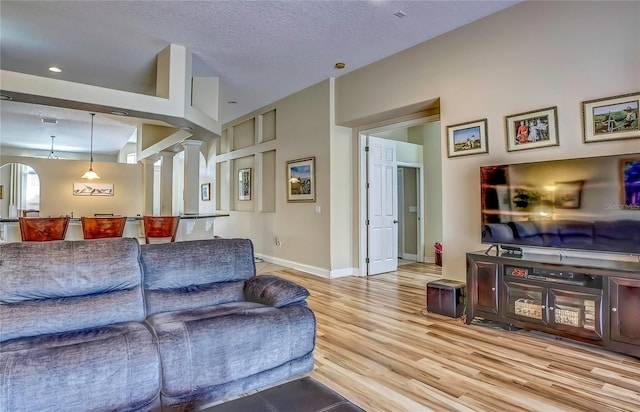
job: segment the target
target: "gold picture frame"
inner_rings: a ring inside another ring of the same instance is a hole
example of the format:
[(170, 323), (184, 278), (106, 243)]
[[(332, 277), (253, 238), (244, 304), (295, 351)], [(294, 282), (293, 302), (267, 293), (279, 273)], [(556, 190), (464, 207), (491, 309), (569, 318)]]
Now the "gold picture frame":
[(583, 132), (583, 139), (584, 143), (640, 138), (640, 92), (586, 101), (582, 102)]
[(448, 158), (454, 157), (484, 153), (488, 153), (487, 123), (487, 119), (474, 120), (475, 121), (458, 124), (447, 127), (447, 140)]
[(505, 117), (505, 122), (507, 141), (507, 148), (508, 152), (552, 146), (559, 146), (557, 107), (550, 107), (542, 109), (511, 115)]

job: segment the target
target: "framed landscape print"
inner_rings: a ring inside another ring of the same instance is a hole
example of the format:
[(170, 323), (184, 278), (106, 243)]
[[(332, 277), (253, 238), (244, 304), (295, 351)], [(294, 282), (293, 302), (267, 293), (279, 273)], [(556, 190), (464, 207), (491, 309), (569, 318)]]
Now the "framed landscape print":
[(507, 116), (506, 117), (506, 125), (507, 147), (507, 151), (514, 151), (559, 145), (558, 133), (557, 106), (543, 109)]
[(73, 182), (73, 196), (114, 196), (114, 185), (107, 183), (81, 183)]
[(585, 143), (625, 139), (640, 138), (639, 110), (640, 108), (640, 92), (629, 94), (586, 101), (582, 103), (583, 127), (583, 138)]
[(287, 197), (288, 202), (315, 202), (315, 157), (286, 161)]
[(239, 169), (238, 176), (238, 200), (243, 201), (251, 200), (251, 173), (252, 169), (250, 168)]
[(447, 138), (448, 157), (452, 157), (484, 153), (488, 153), (487, 128), (487, 119), (482, 119), (471, 122), (449, 126), (447, 128), (448, 140)]

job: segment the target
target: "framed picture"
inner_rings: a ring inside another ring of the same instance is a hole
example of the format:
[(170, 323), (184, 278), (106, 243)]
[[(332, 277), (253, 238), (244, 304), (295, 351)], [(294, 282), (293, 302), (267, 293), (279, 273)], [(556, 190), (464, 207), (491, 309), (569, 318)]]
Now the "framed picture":
[(506, 116), (507, 151), (514, 151), (559, 145), (558, 133), (557, 106), (513, 115)]
[(286, 172), (287, 202), (315, 202), (315, 157), (286, 161)]
[(448, 137), (447, 141), (448, 153), (448, 157), (452, 157), (484, 153), (488, 153), (487, 126), (487, 119), (482, 119), (471, 122), (449, 126), (447, 127)]
[(621, 208), (625, 210), (632, 210), (640, 212), (640, 157), (634, 157), (636, 158), (620, 159), (621, 194)]
[(587, 101), (582, 103), (583, 126), (583, 138), (585, 143), (625, 139), (640, 138), (639, 110), (640, 106), (640, 92), (629, 94)]
[(203, 183), (205, 184), (201, 184), (201, 200), (204, 201), (209, 201), (211, 200), (210, 193), (210, 183)]
[(92, 183), (73, 183), (73, 196), (114, 196), (114, 184), (102, 183)]
[(251, 173), (252, 169), (250, 168), (239, 169), (238, 176), (238, 200), (243, 201), (251, 200)]
[(576, 181), (560, 182), (555, 182), (554, 197), (554, 208), (571, 209), (575, 209), (580, 208), (582, 187), (585, 181), (581, 180)]

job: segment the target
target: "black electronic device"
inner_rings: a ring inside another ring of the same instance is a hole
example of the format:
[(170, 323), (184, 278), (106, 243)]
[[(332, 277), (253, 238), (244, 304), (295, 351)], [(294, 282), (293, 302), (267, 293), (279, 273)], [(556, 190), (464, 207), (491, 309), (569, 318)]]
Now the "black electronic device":
[(578, 272), (559, 269), (550, 269), (534, 268), (511, 266), (505, 266), (505, 275), (511, 277), (559, 283), (582, 286), (588, 286), (594, 280), (593, 276)]
[(481, 166), (480, 171), (481, 197), (481, 242), (487, 244), (498, 245), (508, 253), (513, 253), (518, 248), (549, 248), (573, 250), (583, 250), (640, 255), (638, 240), (640, 236), (640, 213), (633, 213), (640, 209), (640, 153), (487, 166)]

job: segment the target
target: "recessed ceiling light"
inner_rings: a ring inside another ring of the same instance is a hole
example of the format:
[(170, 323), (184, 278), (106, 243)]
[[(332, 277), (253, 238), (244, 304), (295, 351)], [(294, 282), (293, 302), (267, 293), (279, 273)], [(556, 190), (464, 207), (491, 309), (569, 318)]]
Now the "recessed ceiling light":
[(179, 127), (181, 128), (180, 129), (189, 131), (194, 129), (191, 126), (183, 125)]
[(238, 104), (238, 102), (234, 100), (231, 100), (226, 103), (230, 104)]
[(334, 67), (337, 69), (344, 69), (346, 66), (347, 65), (343, 62), (337, 62)]
[(128, 116), (128, 112), (124, 111), (111, 111), (110, 113), (114, 115), (124, 116)]
[(59, 73), (62, 71), (61, 69), (55, 66), (52, 66), (47, 69), (52, 72)]
[(11, 96), (3, 94), (0, 94), (0, 100), (4, 100), (6, 101), (14, 99)]

